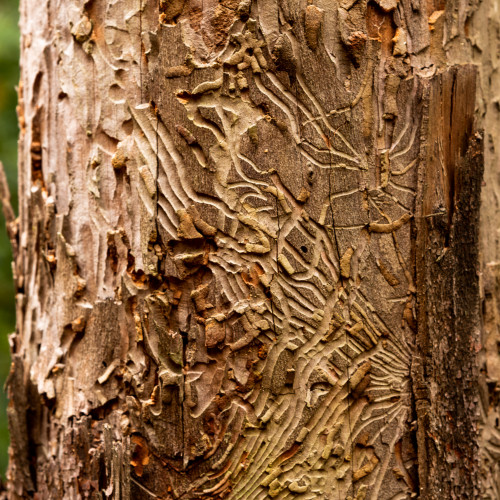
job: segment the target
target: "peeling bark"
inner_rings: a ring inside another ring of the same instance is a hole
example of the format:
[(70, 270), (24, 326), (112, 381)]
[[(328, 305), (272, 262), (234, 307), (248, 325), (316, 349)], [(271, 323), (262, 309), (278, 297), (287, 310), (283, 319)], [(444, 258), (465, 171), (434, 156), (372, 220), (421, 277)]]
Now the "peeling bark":
[[(9, 498), (222, 498), (241, 499), (274, 498), (495, 498), (497, 466), (493, 429), (481, 376), (481, 330), (491, 336), (497, 319), (482, 323), (481, 300), (492, 318), (495, 293), (479, 282), (483, 246), (497, 256), (478, 228), (483, 165), (488, 180), (496, 152), (483, 152), (483, 128), (494, 134), (492, 97), (485, 91), (494, 51), (474, 53), (479, 21), (496, 0), (481, 3), (343, 0), (338, 3), (325, 0), (78, 0), (36, 3), (21, 1), (22, 59), (19, 112), (21, 128), (19, 181), (20, 203), (19, 230), (14, 230), (18, 328), (11, 340)], [(491, 360), (491, 339), (482, 352)]]

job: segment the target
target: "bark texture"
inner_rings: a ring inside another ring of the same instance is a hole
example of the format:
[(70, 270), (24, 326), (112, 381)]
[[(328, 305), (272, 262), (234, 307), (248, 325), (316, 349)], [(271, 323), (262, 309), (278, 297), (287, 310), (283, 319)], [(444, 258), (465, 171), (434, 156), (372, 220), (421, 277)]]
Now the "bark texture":
[[(19, 181), (20, 209), (15, 266), (19, 328), (11, 340), (13, 363), (9, 381), (11, 442), (9, 498), (36, 498), (309, 499), (498, 498), (498, 316), (498, 206), (490, 200), (498, 191), (498, 109), (491, 79), (497, 78), (498, 21), (489, 19), (499, 0), (467, 1), (371, 0), (21, 0), (22, 60), (19, 112), (21, 128)], [(484, 217), (478, 224), (484, 157), (482, 127), (487, 127)]]

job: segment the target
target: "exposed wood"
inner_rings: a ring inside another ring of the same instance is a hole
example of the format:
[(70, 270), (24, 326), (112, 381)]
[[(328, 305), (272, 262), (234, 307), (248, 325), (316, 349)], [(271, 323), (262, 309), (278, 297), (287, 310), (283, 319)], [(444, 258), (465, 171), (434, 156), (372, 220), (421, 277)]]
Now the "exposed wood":
[(473, 135), (474, 102), (466, 97), (475, 94), (476, 82), (476, 67), (462, 66), (450, 69), (432, 80), (429, 85), (429, 101), (425, 121), (429, 131), (421, 152), (425, 159), (419, 181), (417, 201), (416, 231), (417, 235), (416, 258), (418, 316), (417, 353), (413, 361), (415, 401), (418, 419), (419, 478), (421, 495), (425, 498), (477, 498), (479, 489), (478, 470), (479, 460), (477, 439), (479, 418), (478, 352), (480, 348), (479, 234), (479, 207), (483, 169), (482, 138), (479, 134)]

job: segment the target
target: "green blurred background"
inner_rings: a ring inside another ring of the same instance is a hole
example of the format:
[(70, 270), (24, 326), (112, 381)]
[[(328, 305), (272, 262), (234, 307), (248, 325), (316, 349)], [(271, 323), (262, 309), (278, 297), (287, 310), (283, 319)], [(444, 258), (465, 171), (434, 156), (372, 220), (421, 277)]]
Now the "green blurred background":
[[(17, 174), (17, 143), (18, 129), (16, 113), (17, 96), (16, 89), (19, 78), (19, 40), (18, 17), (18, 0), (0, 0), (0, 160), (4, 164), (11, 189), (13, 206), (17, 213), (17, 190), (16, 186)], [(7, 401), (3, 388), (9, 369), (10, 361), (9, 356), (8, 335), (15, 330), (15, 313), (14, 288), (12, 280), (11, 263), (12, 258), (10, 245), (6, 232), (4, 219), (1, 215), (0, 234), (0, 385), (0, 474), (4, 476), (7, 464), (8, 456), (7, 452), (9, 439), (8, 435), (6, 411)]]

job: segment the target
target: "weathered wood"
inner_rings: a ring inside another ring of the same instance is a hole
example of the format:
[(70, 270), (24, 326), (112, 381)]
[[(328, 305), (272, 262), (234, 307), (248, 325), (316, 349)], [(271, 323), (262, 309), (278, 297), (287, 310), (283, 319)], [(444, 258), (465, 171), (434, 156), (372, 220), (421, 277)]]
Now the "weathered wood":
[(474, 118), (478, 67), (456, 60), (453, 29), (468, 47), (473, 43), (464, 35), (467, 6), (428, 2), (296, 0), (78, 0), (34, 3), (22, 0), (22, 41), (19, 251), (15, 262), (19, 327), (12, 339), (9, 492), (10, 498), (235, 498), (469, 498), (477, 494), (479, 472), (490, 479), (493, 468), (479, 454), (478, 356), (480, 313), (478, 215), (482, 167), (481, 143)]
[(477, 73), (475, 66), (459, 66), (442, 73), (429, 82), (425, 127), (427, 132), (422, 150), (423, 164), (417, 197), (416, 230), (416, 260), (418, 315), (417, 351), (414, 361), (414, 389), (418, 423), (419, 474), (421, 495), (425, 498), (477, 498), (479, 487), (478, 477), (479, 461), (477, 436), (479, 419), (478, 352), (480, 348), (479, 233), (479, 207), (483, 170), (482, 137), (477, 133), (473, 135), (474, 103), (468, 96), (475, 95)]

